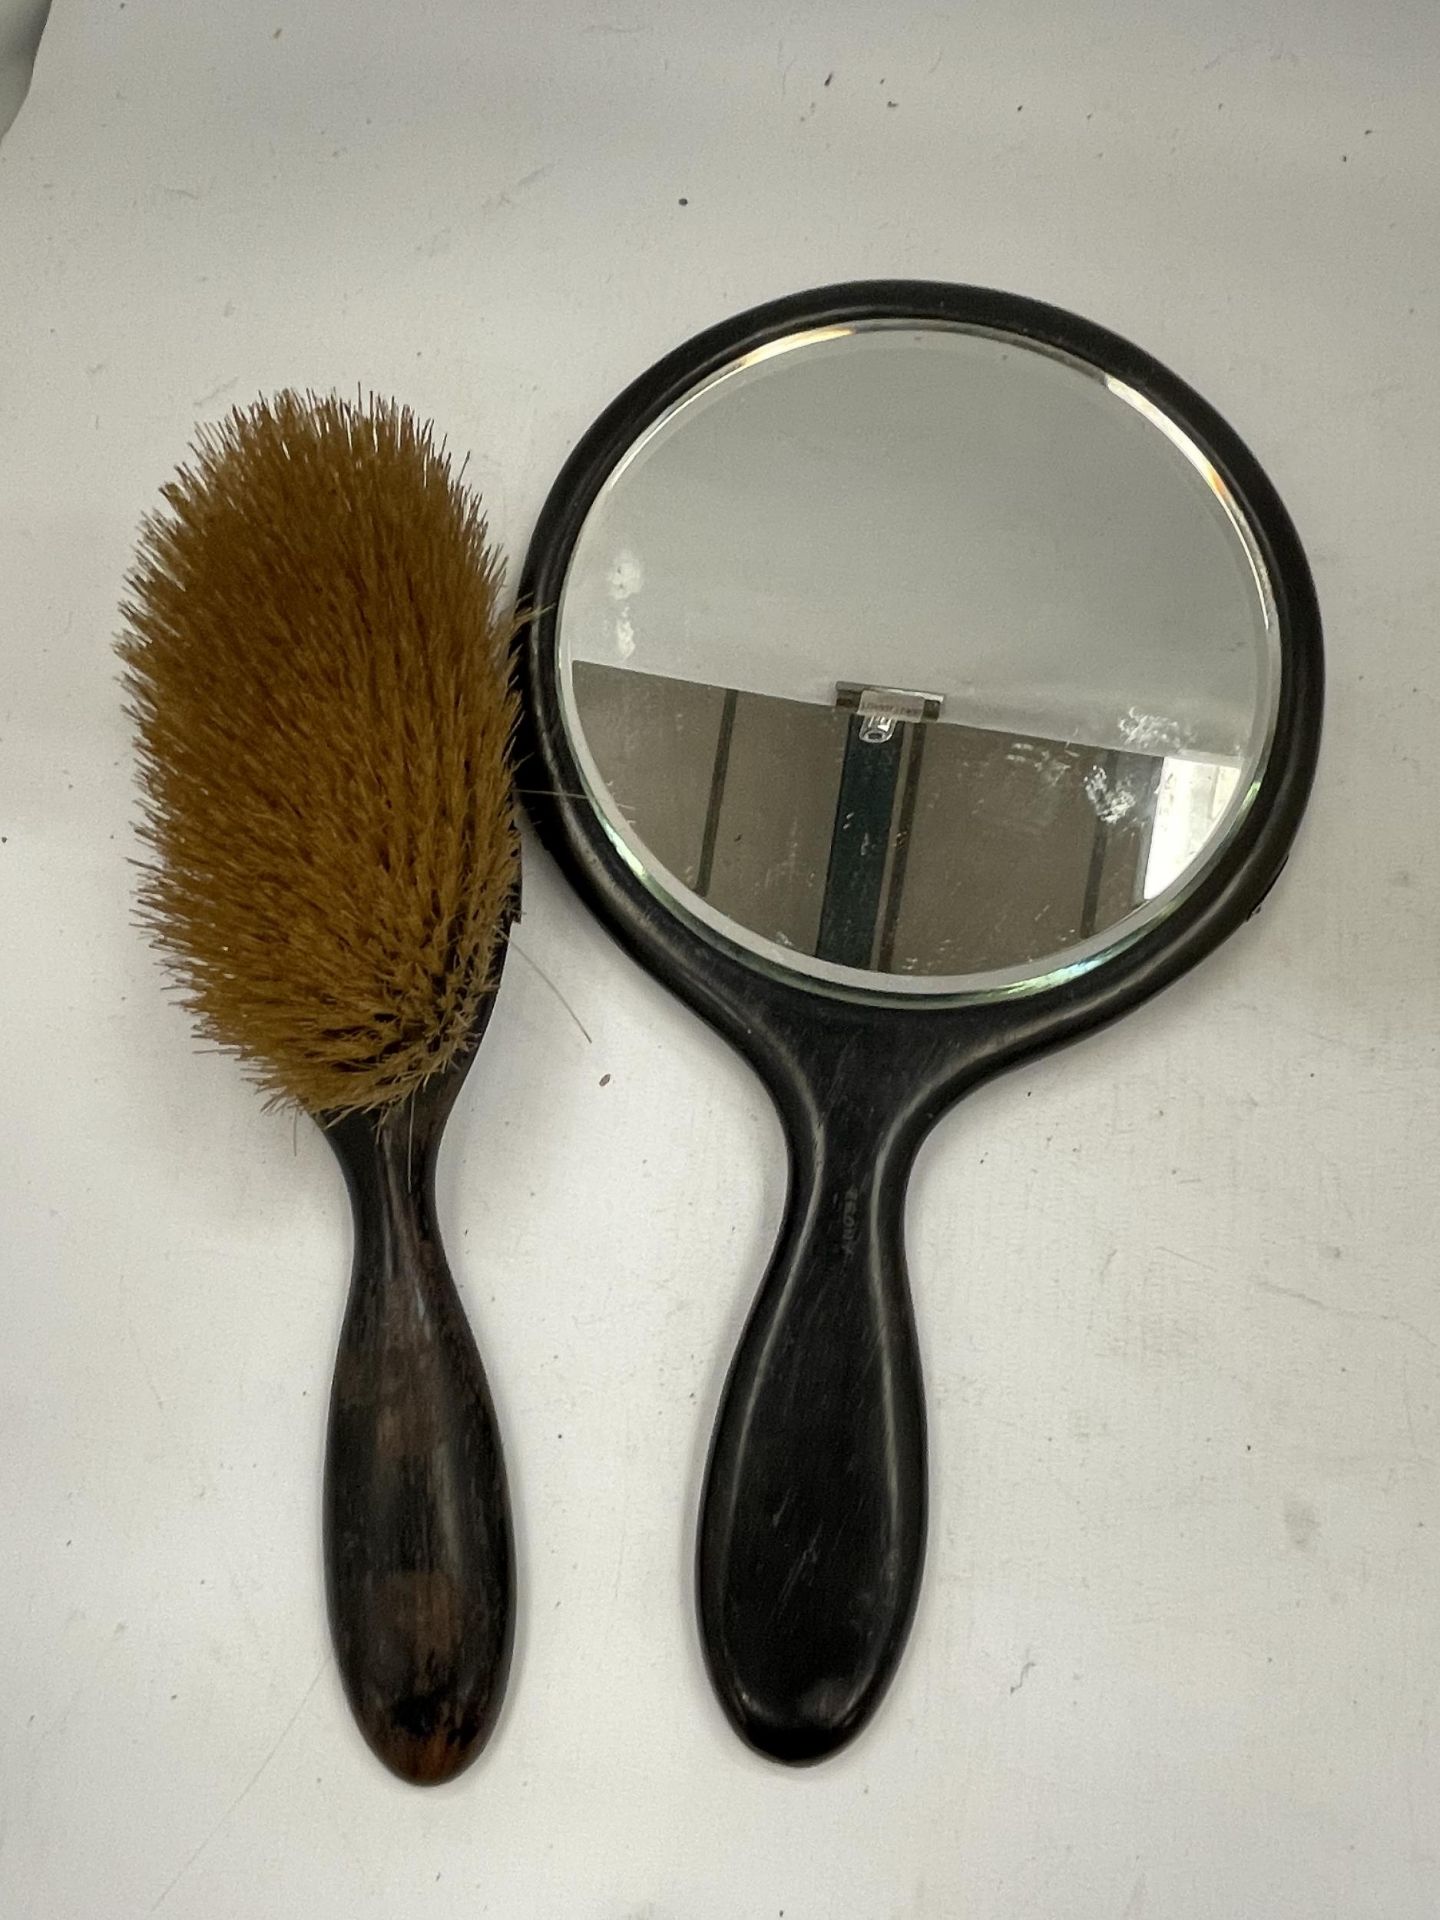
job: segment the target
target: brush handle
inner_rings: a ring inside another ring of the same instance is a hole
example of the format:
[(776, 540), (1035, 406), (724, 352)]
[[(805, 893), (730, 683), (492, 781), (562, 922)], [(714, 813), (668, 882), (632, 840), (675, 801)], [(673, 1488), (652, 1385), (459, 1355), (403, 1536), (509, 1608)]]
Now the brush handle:
[(325, 1129), (345, 1173), (355, 1219), (354, 1266), (332, 1388), (324, 1481), (324, 1542), (329, 1614), (339, 1671), (355, 1717), (373, 1751), (394, 1773), (415, 1784), (439, 1783), (459, 1773), (482, 1748), (499, 1716), (513, 1640), (513, 1538), (500, 1436), (482, 1364), (447, 1264), (436, 1221), (433, 1177), (441, 1130), (464, 1072), (463, 1066), (379, 1114), (350, 1115)]
[(761, 1753), (792, 1764), (819, 1760), (846, 1743), (871, 1716), (894, 1672), (911, 1623), (923, 1559), (927, 1511), (925, 1423), (920, 1365), (903, 1248), (903, 1204), (914, 1139), (878, 1115), (863, 1083), (839, 1086), (823, 1108), (786, 1116), (791, 1156), (790, 1188), (780, 1238), (727, 1379), (708, 1464), (698, 1538), (698, 1603), (707, 1663), (722, 1703), (740, 1734)]

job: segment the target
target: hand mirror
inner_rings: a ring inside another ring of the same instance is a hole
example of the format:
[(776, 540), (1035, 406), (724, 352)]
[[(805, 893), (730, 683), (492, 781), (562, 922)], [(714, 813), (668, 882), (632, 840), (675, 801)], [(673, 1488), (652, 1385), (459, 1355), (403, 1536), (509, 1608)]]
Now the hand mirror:
[(1279, 872), (1303, 809), (1319, 739), (1322, 674), (1319, 610), (1297, 534), (1257, 463), (1206, 403), (1130, 344), (1065, 312), (990, 290), (890, 281), (830, 288), (776, 302), (706, 332), (662, 361), (613, 402), (575, 451), (549, 497), (526, 562), (522, 651), (531, 811), (570, 878), (627, 948), (744, 1052), (776, 1098), (791, 1155), (784, 1225), (729, 1373), (713, 1439), (699, 1523), (697, 1575), (701, 1633), (713, 1682), (735, 1726), (756, 1748), (787, 1762), (821, 1758), (863, 1725), (891, 1679), (914, 1609), (926, 1524), (925, 1416), (902, 1240), (906, 1177), (925, 1131), (956, 1098), (999, 1070), (1108, 1021), (1180, 974), (1252, 914)]

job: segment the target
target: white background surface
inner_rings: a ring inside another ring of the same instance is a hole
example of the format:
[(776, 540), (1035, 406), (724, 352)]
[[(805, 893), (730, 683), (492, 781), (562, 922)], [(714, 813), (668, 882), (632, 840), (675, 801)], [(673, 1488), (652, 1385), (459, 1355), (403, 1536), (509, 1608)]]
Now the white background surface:
[[(1437, 15), (1429, 5), (1088, 0), (1067, 7), (537, 0), (509, 7), (56, 2), (28, 102), (0, 151), (0, 990), (10, 1036), (0, 1138), (5, 1324), (0, 1346), (0, 1913), (18, 1920), (441, 1916), (598, 1920), (1428, 1920), (1440, 1907), (1440, 1309), (1435, 1285), (1437, 506)], [(692, 331), (763, 297), (836, 277), (899, 272), (991, 282), (1067, 304), (1139, 340), (1217, 403), (1267, 463), (1309, 543), (1327, 618), (1332, 679), (1324, 769), (1299, 850), (1265, 912), (1190, 979), (1107, 1034), (998, 1083), (941, 1124), (919, 1166), (908, 1217), (933, 1425), (934, 1519), (928, 1579), (904, 1672), (869, 1734), (825, 1769), (788, 1775), (740, 1749), (703, 1686), (687, 1580), (698, 1478), (722, 1369), (782, 1206), (778, 1127), (744, 1067), (613, 948), (532, 850), (524, 921), (492, 1031), (453, 1126), (442, 1196), (454, 1257), (498, 1390), (518, 1504), (524, 1601), (510, 1703), (491, 1751), (455, 1787), (420, 1796), (380, 1772), (349, 1725), (327, 1649), (317, 1544), (322, 1418), (349, 1243), (340, 1181), (314, 1128), (264, 1114), (231, 1063), (196, 1052), (128, 921), (129, 755), (108, 649), (134, 524), (201, 415), (283, 381), (392, 389), (445, 422), (517, 557), (563, 454), (622, 383)]]

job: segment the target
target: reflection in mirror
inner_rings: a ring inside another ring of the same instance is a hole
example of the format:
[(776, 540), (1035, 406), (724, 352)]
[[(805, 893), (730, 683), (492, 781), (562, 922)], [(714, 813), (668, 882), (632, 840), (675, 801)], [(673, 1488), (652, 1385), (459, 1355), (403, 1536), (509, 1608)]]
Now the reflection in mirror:
[(561, 603), (562, 688), (578, 759), (611, 832), (649, 883), (704, 924), (784, 969), (907, 993), (976, 990), (1043, 978), (1147, 922), (1226, 838), (1252, 792), (1268, 740), (1278, 675), (1269, 587), (1222, 480), (1179, 426), (1113, 376), (1008, 335), (952, 326), (876, 323), (791, 336), (738, 361), (669, 409), (610, 475), (578, 536)]
[[(589, 748), (614, 803), (662, 867), (688, 891), (780, 947), (849, 968), (914, 975), (983, 973), (1015, 967), (1076, 944), (1120, 922), (1183, 875), (1209, 840), (1235, 792), (1241, 762), (1130, 748), (1107, 748), (921, 719), (869, 725), (859, 713), (580, 662), (574, 683)], [(989, 903), (985, 913), (955, 911), (966, 900)]]

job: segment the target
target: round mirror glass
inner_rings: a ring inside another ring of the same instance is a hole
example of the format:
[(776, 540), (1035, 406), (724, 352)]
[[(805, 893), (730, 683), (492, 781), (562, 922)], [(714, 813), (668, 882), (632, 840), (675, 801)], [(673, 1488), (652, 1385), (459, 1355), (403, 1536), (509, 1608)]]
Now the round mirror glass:
[(1260, 555), (1222, 478), (1178, 421), (1098, 366), (1019, 337), (975, 326), (878, 320), (798, 332), (742, 356), (671, 405), (610, 473), (578, 533), (558, 609), (561, 705), (582, 778), (614, 844), (643, 883), (691, 921), (768, 965), (862, 993), (967, 996), (1038, 988), (1115, 950), (1181, 899), (1233, 833), (1260, 784), (1279, 696), (1278, 622)]

